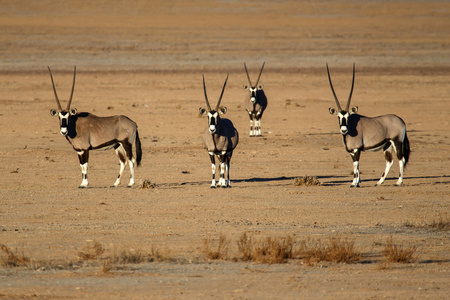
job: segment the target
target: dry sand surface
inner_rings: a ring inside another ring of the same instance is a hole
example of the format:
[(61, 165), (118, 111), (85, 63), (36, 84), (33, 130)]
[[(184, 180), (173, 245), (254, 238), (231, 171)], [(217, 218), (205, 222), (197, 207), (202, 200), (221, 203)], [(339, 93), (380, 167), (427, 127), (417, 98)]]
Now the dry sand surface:
[[(449, 299), (450, 289), (449, 187), (450, 183), (449, 135), (450, 81), (450, 3), (444, 1), (211, 1), (0, 1), (0, 148), (2, 178), (0, 182), (0, 244), (32, 260), (19, 266), (0, 266), (0, 299), (124, 298), (321, 299)], [(126, 179), (119, 188), (111, 188), (120, 167), (113, 150), (91, 152), (89, 164), (89, 189), (78, 189), (81, 176), (77, 155), (59, 131), (58, 121), (48, 113), (56, 106), (47, 69), (51, 65), (63, 107), (70, 93), (74, 64), (78, 71), (72, 107), (102, 116), (124, 114), (138, 123), (143, 149), (143, 163), (136, 171), (136, 187), (126, 188)], [(395, 113), (406, 121), (412, 152), (402, 188), (394, 186), (398, 172), (397, 159), (384, 185), (373, 187), (385, 168), (382, 152), (361, 154), (361, 188), (350, 190), (352, 161), (343, 146), (336, 117), (328, 114), (328, 108), (335, 105), (326, 74), (325, 63), (329, 62), (337, 94), (345, 103), (350, 89), (352, 62), (356, 62), (356, 79), (352, 102), (364, 116)], [(359, 263), (307, 262), (301, 256), (276, 264), (244, 261), (236, 243), (245, 232), (254, 238), (294, 237), (296, 248), (306, 241), (328, 241), (332, 236), (350, 240), (363, 255)], [(229, 108), (226, 115), (240, 132), (240, 141), (231, 161), (232, 188), (210, 190), (211, 166), (201, 138), (207, 127), (206, 120), (198, 116), (198, 108), (204, 105), (202, 73), (206, 79), (210, 102), (217, 101), (227, 73), (231, 74), (221, 103)], [(253, 78), (264, 60), (266, 64), (261, 80), (270, 102), (262, 121), (263, 137), (249, 138), (249, 120), (243, 107), (247, 80), (243, 66), (245, 61)], [(407, 249), (416, 248), (414, 262), (388, 263), (383, 253), (388, 239)], [(210, 260), (205, 255), (204, 239), (216, 241), (222, 233), (230, 242), (228, 259)], [(134, 264), (113, 263), (111, 258), (122, 251), (161, 254), (157, 261)], [(106, 251), (94, 260), (83, 260), (78, 254), (97, 241)], [(317, 176), (322, 186), (293, 186), (295, 177)], [(145, 179), (157, 184), (153, 189), (138, 188)], [(436, 230), (429, 226), (441, 220), (447, 228)]]

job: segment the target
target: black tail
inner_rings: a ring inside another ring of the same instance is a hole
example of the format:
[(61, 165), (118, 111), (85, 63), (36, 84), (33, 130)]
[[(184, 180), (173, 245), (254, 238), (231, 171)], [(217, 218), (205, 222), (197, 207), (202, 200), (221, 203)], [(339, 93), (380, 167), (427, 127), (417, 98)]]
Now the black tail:
[(136, 129), (136, 140), (135, 138), (136, 146), (136, 156), (137, 166), (139, 166), (142, 158), (142, 153), (141, 144), (138, 131)]
[(405, 136), (403, 141), (402, 148), (403, 157), (405, 158), (405, 167), (407, 163), (408, 162), (411, 150), (410, 151), (410, 146), (408, 138), (406, 133), (405, 131)]

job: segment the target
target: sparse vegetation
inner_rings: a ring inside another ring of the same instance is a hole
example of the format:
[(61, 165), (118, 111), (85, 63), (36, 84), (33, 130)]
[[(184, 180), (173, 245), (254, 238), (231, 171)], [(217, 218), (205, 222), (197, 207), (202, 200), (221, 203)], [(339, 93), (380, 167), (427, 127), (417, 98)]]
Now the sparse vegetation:
[(321, 184), (317, 177), (313, 176), (305, 176), (301, 177), (298, 177), (294, 179), (294, 183), (292, 183), (296, 186), (320, 186)]
[(2, 266), (9, 267), (15, 267), (27, 264), (30, 262), (30, 258), (26, 256), (25, 256), (23, 252), (21, 254), (17, 254), (10, 249), (5, 245), (4, 244), (0, 244), (0, 263)]
[(254, 261), (264, 263), (284, 263), (289, 259), (293, 258), (294, 238), (290, 235), (286, 237), (275, 237), (277, 238), (268, 237), (257, 240), (252, 236), (247, 235), (245, 232), (240, 238), (238, 242), (238, 249), (242, 256), (242, 260), (247, 261)]
[(228, 255), (229, 247), (229, 240), (222, 234), (220, 234), (219, 239), (217, 243), (217, 245), (215, 245), (214, 241), (210, 238), (205, 238), (204, 243), (204, 252), (206, 255), (208, 259), (215, 259), (213, 260), (222, 259), (227, 259)]
[(312, 240), (303, 243), (301, 253), (302, 258), (310, 265), (313, 265), (319, 262), (324, 261), (340, 263), (355, 263), (359, 262), (362, 256), (362, 253), (356, 250), (354, 246), (354, 242), (350, 242), (347, 238), (342, 239), (338, 236), (334, 236), (329, 238), (328, 244), (323, 244), (321, 240), (312, 241)]
[(92, 241), (85, 245), (82, 250), (78, 252), (78, 255), (80, 259), (85, 260), (94, 260), (100, 257), (105, 251), (104, 247), (99, 243), (95, 241)]
[(140, 189), (152, 189), (156, 188), (156, 184), (151, 182), (149, 179), (144, 179), (146, 180), (143, 180), (140, 186)]
[(415, 254), (417, 247), (415, 246), (411, 246), (405, 247), (401, 245), (397, 245), (393, 243), (393, 240), (391, 236), (386, 242), (385, 248), (383, 252), (384, 256), (388, 262), (403, 263), (410, 263), (415, 261), (416, 259)]
[(448, 217), (439, 216), (439, 217), (432, 220), (431, 222), (427, 223), (419, 223), (415, 224), (409, 221), (405, 221), (403, 225), (406, 227), (411, 228), (425, 228), (438, 231), (449, 231), (450, 229), (450, 218)]

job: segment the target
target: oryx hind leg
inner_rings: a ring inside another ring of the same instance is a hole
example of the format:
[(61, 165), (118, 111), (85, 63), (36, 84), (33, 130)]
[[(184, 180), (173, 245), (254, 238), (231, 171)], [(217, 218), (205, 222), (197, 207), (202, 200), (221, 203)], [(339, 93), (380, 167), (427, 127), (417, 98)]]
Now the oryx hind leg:
[(385, 180), (393, 164), (393, 158), (392, 153), (393, 145), (391, 144), (387, 144), (384, 149), (384, 156), (386, 161), (386, 165), (385, 170), (383, 174), (375, 186), (378, 186), (382, 184)]
[(130, 180), (128, 184), (128, 187), (132, 187), (135, 183), (134, 173), (135, 163), (135, 159), (133, 156), (132, 148), (132, 144), (127, 141), (122, 144), (122, 145), (126, 153), (126, 158), (129, 166), (130, 172)]
[(228, 152), (230, 153), (227, 153), (226, 160), (226, 164), (227, 180), (227, 184), (226, 182), (227, 187), (231, 187), (231, 183), (229, 174), (230, 166), (230, 161), (232, 156), (232, 152)]
[(127, 154), (122, 144), (118, 144), (113, 148), (115, 148), (115, 152), (119, 159), (120, 165), (120, 169), (119, 174), (113, 186), (116, 187), (120, 184), (126, 164), (127, 164)]
[(398, 180), (395, 185), (398, 186), (402, 186), (403, 184), (403, 178), (404, 170), (406, 162), (403, 151), (403, 146), (402, 142), (399, 141), (394, 143), (394, 147), (396, 152), (397, 157), (399, 161), (399, 176)]
[(89, 185), (87, 175), (88, 167), (89, 151), (87, 150), (84, 151), (77, 151), (77, 152), (79, 159), (82, 175), (82, 181), (79, 187), (80, 188), (85, 188)]

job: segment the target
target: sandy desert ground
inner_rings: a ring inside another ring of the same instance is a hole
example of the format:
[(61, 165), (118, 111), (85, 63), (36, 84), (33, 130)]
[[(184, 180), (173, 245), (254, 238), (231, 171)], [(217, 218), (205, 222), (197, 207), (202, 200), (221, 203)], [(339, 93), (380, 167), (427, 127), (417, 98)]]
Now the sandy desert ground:
[[(428, 226), (438, 220), (449, 223), (450, 167), (449, 151), (450, 89), (450, 4), (446, 1), (129, 1), (1, 1), (0, 9), (0, 146), (2, 178), (0, 182), (0, 243), (32, 260), (22, 266), (0, 266), (0, 298), (11, 299), (119, 298), (136, 299), (150, 298), (187, 299), (210, 298), (234, 299), (448, 299), (450, 292), (450, 240), (449, 229), (437, 230)], [(56, 107), (47, 65), (52, 69), (63, 107), (69, 97), (74, 64), (78, 68), (72, 107), (102, 116), (124, 114), (138, 123), (143, 152), (143, 163), (136, 171), (136, 187), (126, 188), (126, 179), (119, 188), (111, 188), (120, 166), (113, 150), (91, 152), (89, 164), (89, 189), (77, 189), (82, 179), (77, 155), (59, 131), (58, 120), (48, 112)], [(343, 145), (336, 117), (329, 114), (327, 108), (335, 106), (324, 66), (329, 63), (337, 95), (345, 103), (350, 90), (352, 62), (357, 63), (352, 105), (357, 105), (361, 114), (371, 116), (393, 113), (402, 117), (406, 124), (412, 151), (402, 188), (394, 186), (398, 172), (397, 160), (383, 186), (374, 187), (385, 166), (382, 152), (361, 154), (361, 188), (350, 189), (352, 162)], [(325, 241), (335, 236), (350, 240), (364, 257), (356, 264), (324, 262), (309, 265), (300, 257), (278, 264), (242, 261), (236, 242), (245, 233), (256, 238), (293, 236), (297, 244), (309, 240)], [(231, 162), (232, 188), (210, 190), (211, 166), (202, 142), (207, 120), (198, 116), (198, 108), (205, 105), (201, 78), (204, 73), (211, 103), (218, 100), (226, 74), (230, 74), (222, 102), (241, 136)], [(263, 137), (249, 138), (249, 122), (242, 102), (247, 92), (241, 86), (247, 83), (243, 62), (255, 78), (263, 61), (267, 63), (260, 80), (270, 101), (262, 121)], [(105, 260), (121, 250), (150, 253), (155, 250), (166, 259), (136, 264), (114, 264), (106, 271)], [(407, 264), (386, 262), (383, 251), (389, 237), (399, 246), (416, 247), (415, 260)], [(229, 259), (209, 260), (204, 251), (204, 239), (217, 240), (222, 233), (230, 242)], [(93, 261), (83, 261), (78, 254), (95, 241), (105, 247), (105, 253)], [(317, 176), (321, 186), (294, 186), (295, 177)], [(157, 185), (151, 189), (139, 188), (145, 179)]]

